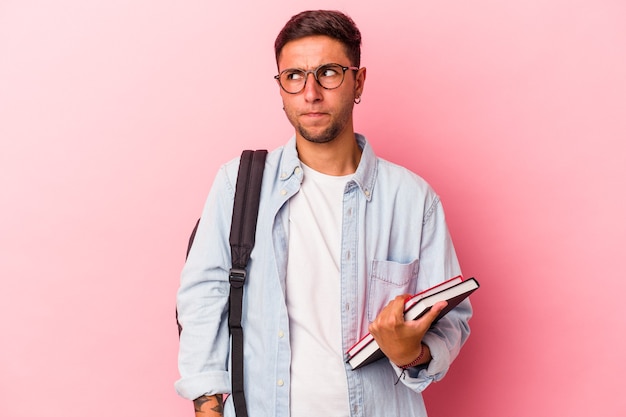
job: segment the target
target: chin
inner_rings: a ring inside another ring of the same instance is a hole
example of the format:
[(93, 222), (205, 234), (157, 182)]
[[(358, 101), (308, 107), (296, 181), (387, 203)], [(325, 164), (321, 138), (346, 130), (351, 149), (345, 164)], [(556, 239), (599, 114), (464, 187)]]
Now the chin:
[(306, 140), (312, 143), (316, 143), (320, 144), (324, 143), (328, 143), (334, 140), (337, 136), (337, 132), (334, 131), (334, 129), (328, 129), (324, 131), (318, 133), (314, 133), (300, 127), (298, 130), (301, 136)]

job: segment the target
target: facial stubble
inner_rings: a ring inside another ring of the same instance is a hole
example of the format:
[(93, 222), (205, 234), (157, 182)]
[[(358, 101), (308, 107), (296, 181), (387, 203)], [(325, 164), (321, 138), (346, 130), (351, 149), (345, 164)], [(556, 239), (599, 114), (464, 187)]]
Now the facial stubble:
[(353, 109), (353, 103), (349, 102), (327, 128), (318, 133), (314, 133), (311, 129), (308, 129), (300, 123), (296, 114), (285, 106), (285, 113), (288, 119), (300, 135), (309, 142), (321, 144), (331, 142), (341, 134), (349, 123)]

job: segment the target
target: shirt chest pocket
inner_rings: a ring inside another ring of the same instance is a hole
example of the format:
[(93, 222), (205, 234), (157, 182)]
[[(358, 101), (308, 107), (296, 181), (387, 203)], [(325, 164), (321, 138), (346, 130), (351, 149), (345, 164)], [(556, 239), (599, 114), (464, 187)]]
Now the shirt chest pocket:
[(368, 309), (368, 319), (371, 323), (383, 308), (393, 299), (397, 296), (403, 294), (412, 294), (415, 292), (419, 261), (418, 259), (408, 263), (401, 263), (390, 261), (384, 261), (374, 260), (372, 264), (372, 270), (369, 282)]

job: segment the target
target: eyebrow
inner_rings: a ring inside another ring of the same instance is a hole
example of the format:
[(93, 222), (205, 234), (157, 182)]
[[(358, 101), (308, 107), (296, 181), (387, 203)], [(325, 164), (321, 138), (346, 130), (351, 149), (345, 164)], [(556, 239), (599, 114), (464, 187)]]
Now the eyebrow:
[(282, 70), (279, 70), (279, 73), (289, 70), (309, 71), (310, 70), (318, 69), (321, 67), (328, 65), (338, 65), (342, 67), (346, 67), (350, 68), (354, 67), (350, 65), (351, 64), (346, 65), (335, 62), (328, 62), (320, 64), (314, 67), (308, 68), (308, 69), (296, 67), (288, 67)]

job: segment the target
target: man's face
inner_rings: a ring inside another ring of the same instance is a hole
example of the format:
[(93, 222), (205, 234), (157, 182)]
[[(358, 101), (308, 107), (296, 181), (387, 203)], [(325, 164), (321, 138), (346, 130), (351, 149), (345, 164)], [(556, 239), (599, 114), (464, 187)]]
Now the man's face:
[[(307, 74), (307, 81), (303, 90), (296, 94), (290, 94), (280, 89), (284, 107), (287, 117), (296, 130), (296, 135), (313, 143), (328, 143), (343, 134), (353, 134), (352, 113), (355, 98), (361, 95), (365, 76), (365, 68), (357, 72), (350, 70), (346, 71), (343, 82), (338, 88), (328, 90), (319, 85), (312, 74)], [(352, 65), (345, 52), (344, 47), (339, 41), (326, 36), (311, 36), (288, 42), (282, 49), (278, 62), (279, 72), (288, 69), (312, 70), (324, 64), (334, 63), (347, 67)]]

